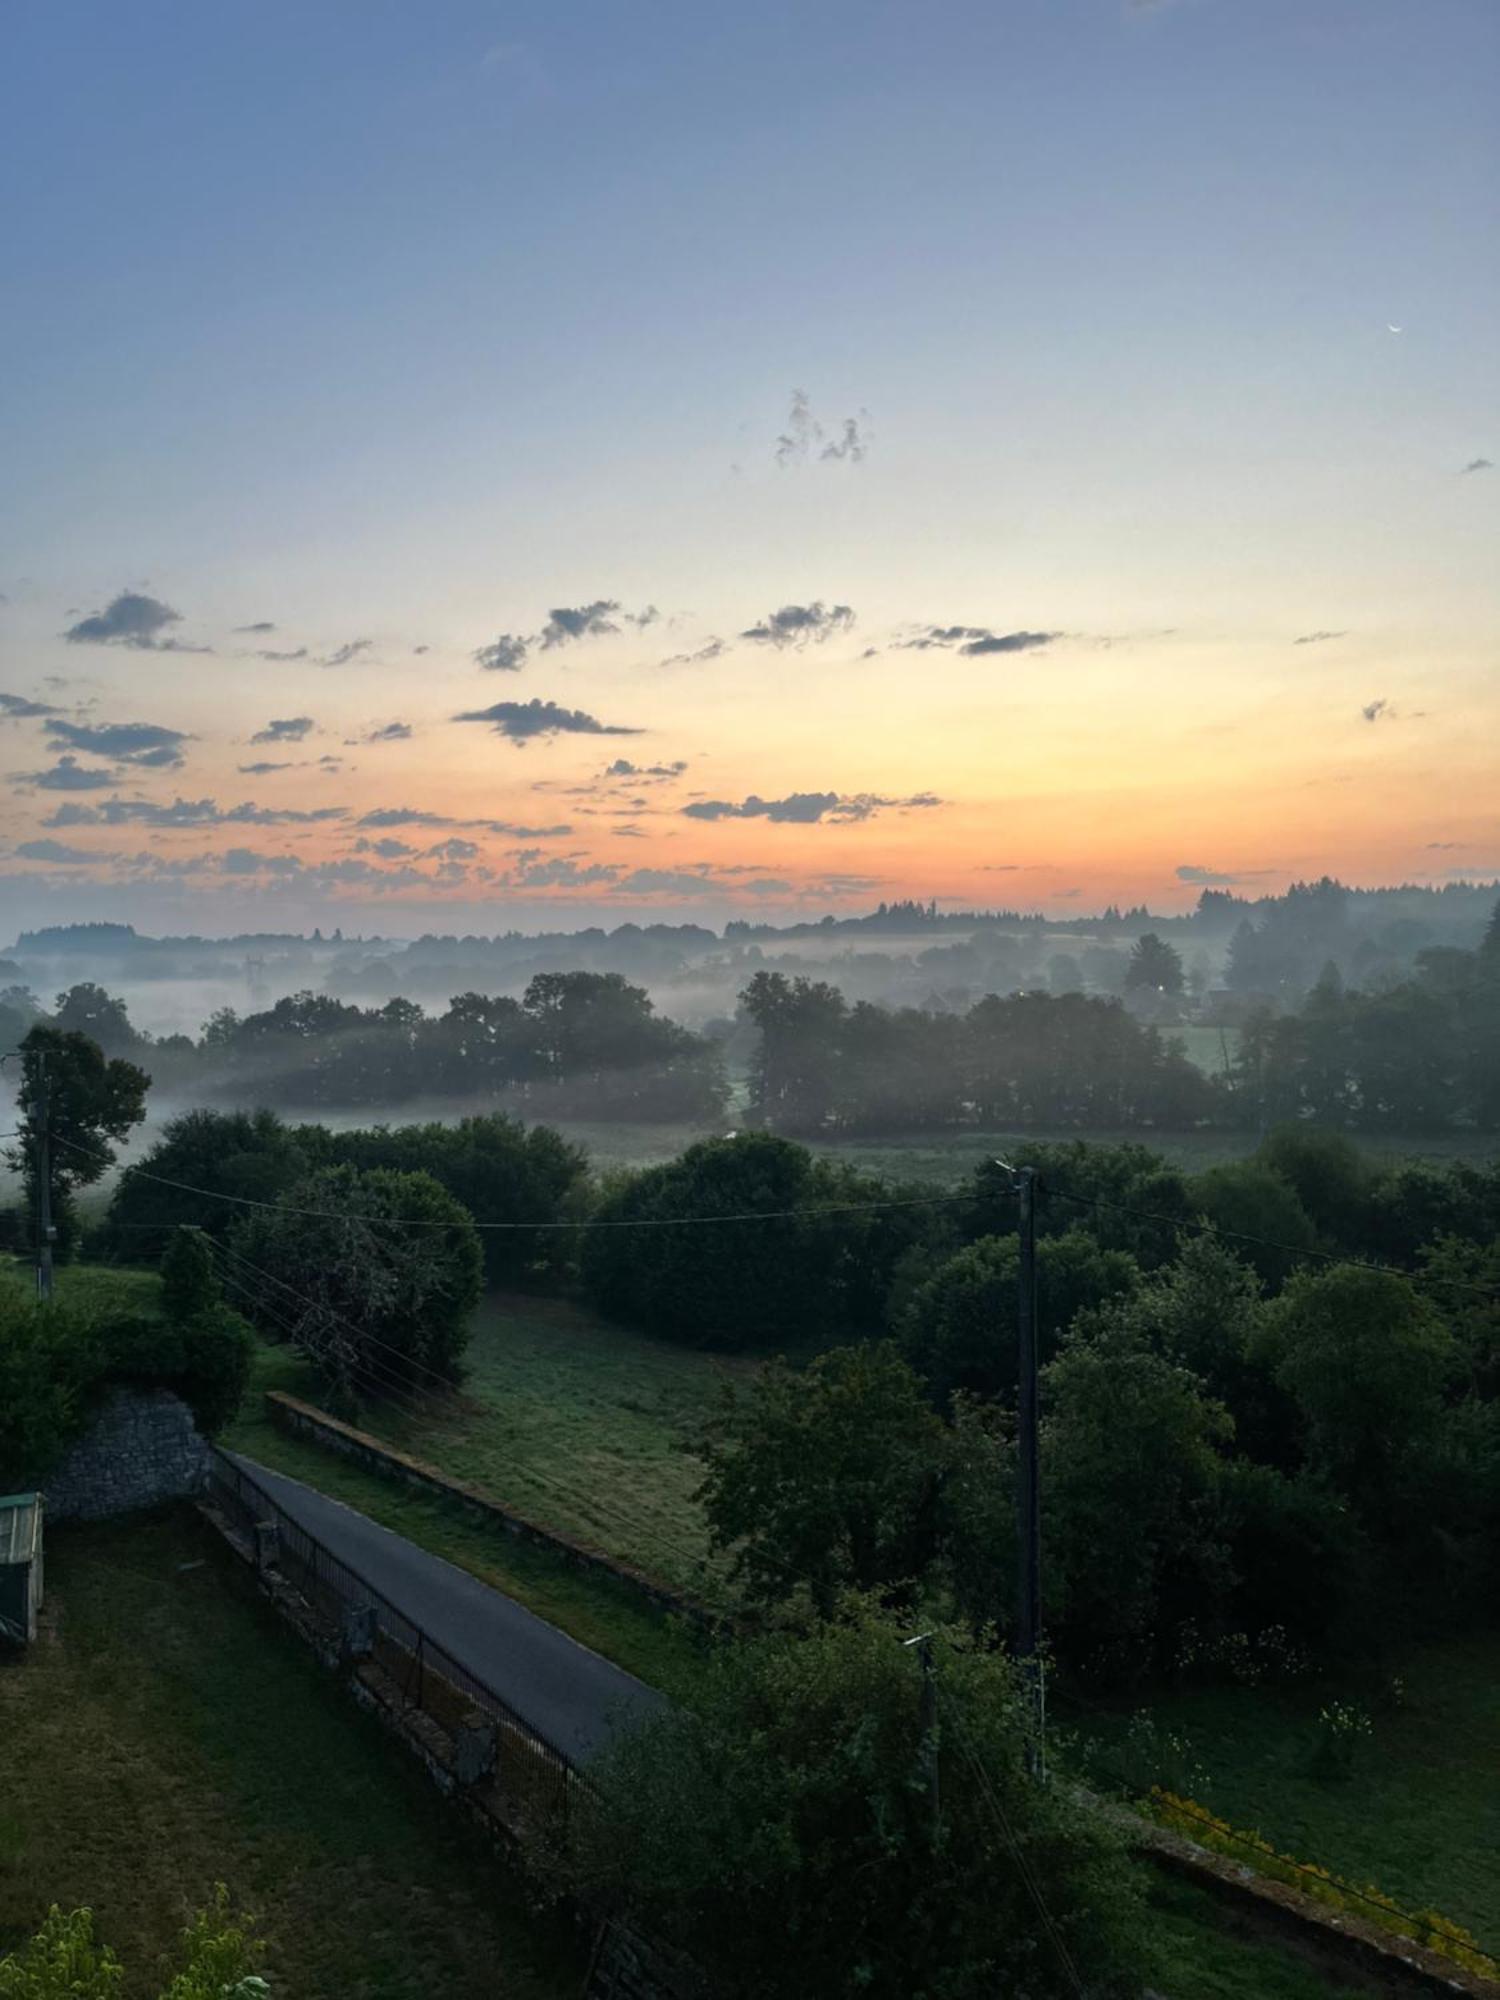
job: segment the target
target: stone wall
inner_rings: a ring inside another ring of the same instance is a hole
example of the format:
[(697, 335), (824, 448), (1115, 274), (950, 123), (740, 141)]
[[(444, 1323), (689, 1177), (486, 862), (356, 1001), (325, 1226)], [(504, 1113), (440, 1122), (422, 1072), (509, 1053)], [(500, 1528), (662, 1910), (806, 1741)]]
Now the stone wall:
[(210, 1448), (197, 1431), (189, 1407), (170, 1391), (116, 1390), (87, 1430), (69, 1449), (44, 1486), (47, 1522), (101, 1519), (202, 1492), (207, 1474)]

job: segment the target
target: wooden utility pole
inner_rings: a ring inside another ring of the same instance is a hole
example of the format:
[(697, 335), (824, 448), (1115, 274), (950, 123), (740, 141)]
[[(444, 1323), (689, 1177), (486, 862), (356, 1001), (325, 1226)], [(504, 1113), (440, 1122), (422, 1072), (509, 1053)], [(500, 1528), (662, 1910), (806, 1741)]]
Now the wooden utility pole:
[(1018, 1481), (1017, 1502), (1018, 1548), (1016, 1651), (1031, 1709), (1033, 1740), (1029, 1756), (1034, 1775), (1044, 1779), (1045, 1692), (1041, 1648), (1042, 1625), (1038, 1408), (1038, 1335), (1035, 1216), (1038, 1177), (1035, 1168), (1022, 1166), (1016, 1173), (1019, 1243), (1017, 1333), (1018, 1341)]

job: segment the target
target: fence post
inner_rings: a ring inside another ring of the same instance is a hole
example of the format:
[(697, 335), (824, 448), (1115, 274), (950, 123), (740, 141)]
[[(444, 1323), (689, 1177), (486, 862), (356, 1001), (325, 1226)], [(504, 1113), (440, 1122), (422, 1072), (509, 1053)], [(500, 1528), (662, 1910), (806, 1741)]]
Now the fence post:
[(254, 1523), (253, 1531), (256, 1567), (258, 1572), (263, 1575), (275, 1568), (278, 1553), (279, 1537), (278, 1525), (273, 1521), (261, 1520)]

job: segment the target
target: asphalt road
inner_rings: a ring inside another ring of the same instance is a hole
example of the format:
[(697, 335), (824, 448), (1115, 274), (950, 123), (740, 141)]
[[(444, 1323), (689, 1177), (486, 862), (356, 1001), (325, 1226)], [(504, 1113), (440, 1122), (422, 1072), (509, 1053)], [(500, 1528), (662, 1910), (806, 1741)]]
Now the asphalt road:
[(665, 1705), (662, 1695), (468, 1573), (381, 1526), (351, 1508), (237, 1453), (227, 1453), (301, 1526), (380, 1591), (472, 1673), (489, 1685), (547, 1740), (580, 1763), (607, 1742), (614, 1728)]

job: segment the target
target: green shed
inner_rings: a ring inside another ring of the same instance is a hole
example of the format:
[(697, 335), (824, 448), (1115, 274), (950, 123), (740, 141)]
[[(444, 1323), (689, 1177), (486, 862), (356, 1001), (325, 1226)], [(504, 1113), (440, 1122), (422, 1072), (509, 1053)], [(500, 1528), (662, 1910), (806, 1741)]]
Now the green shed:
[(43, 1499), (39, 1492), (0, 1497), (0, 1638), (26, 1644), (35, 1639), (37, 1614), (43, 1597)]

